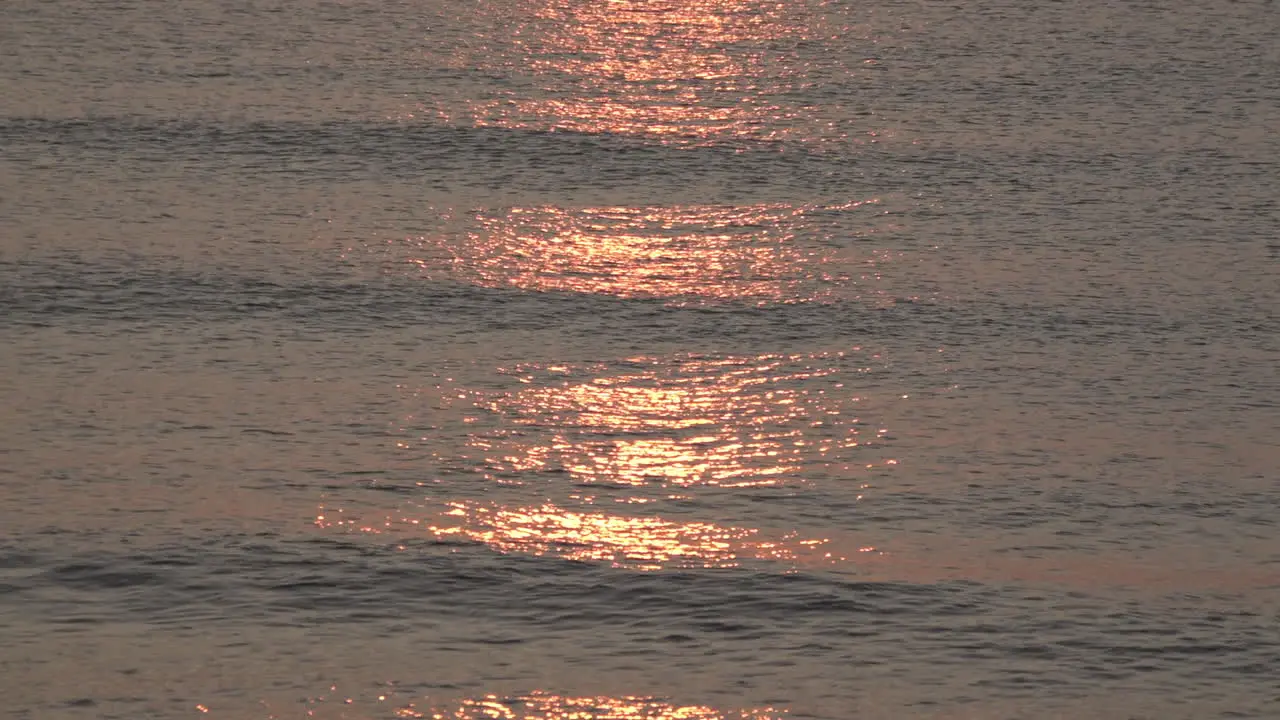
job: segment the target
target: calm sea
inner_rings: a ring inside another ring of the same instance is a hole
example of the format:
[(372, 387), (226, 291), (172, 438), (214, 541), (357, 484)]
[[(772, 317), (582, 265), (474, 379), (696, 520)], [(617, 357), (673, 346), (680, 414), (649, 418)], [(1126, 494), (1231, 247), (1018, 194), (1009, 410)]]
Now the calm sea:
[(1280, 718), (1280, 6), (1268, 0), (1145, 1), (561, 0), (4, 0), (0, 5), (0, 716), (29, 720), (111, 718), (566, 720)]

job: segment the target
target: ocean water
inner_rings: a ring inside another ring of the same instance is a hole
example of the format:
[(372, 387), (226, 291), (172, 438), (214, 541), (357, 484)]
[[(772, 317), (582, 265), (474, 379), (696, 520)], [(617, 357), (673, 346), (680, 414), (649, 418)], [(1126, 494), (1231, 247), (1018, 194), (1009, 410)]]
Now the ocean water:
[(1280, 79), (1279, 8), (1267, 0), (946, 3), (827, 0), (172, 0), (4, 0), (0, 23), (0, 716), (16, 718), (882, 719), (953, 718), (1280, 718)]

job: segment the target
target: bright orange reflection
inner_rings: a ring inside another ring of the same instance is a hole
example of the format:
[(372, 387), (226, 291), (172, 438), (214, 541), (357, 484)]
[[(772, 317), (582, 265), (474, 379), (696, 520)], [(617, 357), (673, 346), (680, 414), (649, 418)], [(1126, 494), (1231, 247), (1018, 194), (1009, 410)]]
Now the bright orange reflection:
[(873, 226), (863, 232), (875, 233), (883, 219), (873, 199), (837, 205), (766, 204), (749, 206), (607, 207), (570, 210), (553, 207), (517, 208), (496, 213), (482, 212), (476, 218), (479, 227), (463, 238), (422, 238), (419, 242), (423, 256), (414, 261), (430, 275), (439, 273), (483, 287), (512, 287), (530, 291), (590, 293), (629, 298), (658, 298), (677, 305), (715, 301), (751, 302), (758, 305), (862, 300), (881, 305), (894, 302), (879, 283), (882, 266), (893, 258), (888, 252), (871, 250), (851, 236), (847, 212), (865, 212)]
[(853, 468), (881, 462), (877, 428), (866, 428), (870, 437), (862, 437), (863, 422), (856, 414), (864, 399), (845, 386), (847, 380), (870, 369), (860, 351), (796, 355), (765, 355), (754, 357), (721, 357), (629, 358), (618, 371), (604, 373), (529, 364), (505, 370), (529, 386), (524, 390), (494, 393), (475, 402), (511, 425), (471, 436), (468, 444), (484, 453), (488, 469), (497, 478), (516, 482), (534, 472), (564, 472), (577, 482), (632, 486), (765, 486), (816, 479), (830, 468), (846, 477)]
[(477, 56), (472, 62), (528, 72), (534, 89), (472, 104), (469, 118), (476, 125), (640, 136), (668, 143), (696, 145), (730, 141), (776, 141), (793, 139), (807, 143), (850, 139), (849, 118), (833, 117), (812, 101), (797, 99), (819, 76), (849, 78), (862, 68), (862, 58), (804, 53), (805, 42), (813, 38), (849, 37), (864, 31), (845, 25), (827, 26), (833, 15), (774, 0), (695, 0), (658, 6), (648, 0), (550, 0), (537, 3), (536, 14), (489, 51), (502, 53), (499, 59)]
[(571, 560), (608, 563), (615, 567), (651, 571), (674, 567), (737, 568), (744, 560), (756, 559), (794, 562), (828, 558), (819, 550), (824, 541), (798, 541), (793, 534), (771, 541), (761, 539), (758, 530), (722, 526), (701, 522), (676, 522), (654, 517), (621, 516), (602, 512), (571, 511), (548, 503), (532, 507), (511, 507), (475, 502), (451, 502), (449, 511), (428, 529), (438, 537), (458, 536), (485, 544), (501, 552), (560, 557)]
[(679, 706), (653, 698), (635, 697), (569, 697), (543, 692), (536, 692), (522, 697), (504, 698), (493, 695), (463, 701), (455, 710), (418, 710), (410, 705), (398, 709), (396, 716), (404, 718), (428, 718), (432, 720), (727, 720), (764, 720), (782, 717), (784, 713), (771, 708), (731, 711), (724, 711), (705, 706)]
[(676, 521), (655, 517), (626, 516), (597, 511), (572, 510), (549, 503), (533, 506), (508, 506), (492, 502), (450, 501), (437, 511), (417, 512), (417, 517), (407, 516), (371, 521), (341, 511), (321, 509), (314, 522), (317, 527), (371, 534), (428, 532), (435, 539), (456, 538), (483, 544), (499, 552), (555, 557), (582, 562), (604, 562), (614, 567), (642, 571), (654, 571), (671, 568), (732, 568), (752, 560), (783, 562), (791, 567), (828, 565), (845, 559), (826, 549), (827, 539), (799, 539), (794, 532), (769, 537), (757, 530), (693, 521)]
[[(342, 718), (390, 717), (423, 720), (781, 720), (787, 712), (770, 707), (726, 710), (702, 705), (677, 705), (659, 698), (638, 696), (567, 696), (545, 691), (538, 691), (516, 696), (487, 695), (450, 702), (435, 702), (430, 699), (406, 701), (391, 682), (388, 687), (377, 692), (376, 698), (367, 696), (363, 698), (340, 693), (336, 685), (329, 686), (327, 693), (307, 699), (305, 717), (331, 717), (325, 707), (334, 707)], [(378, 707), (374, 714), (365, 714), (360, 707)], [(197, 710), (208, 712), (204, 705), (196, 705)]]

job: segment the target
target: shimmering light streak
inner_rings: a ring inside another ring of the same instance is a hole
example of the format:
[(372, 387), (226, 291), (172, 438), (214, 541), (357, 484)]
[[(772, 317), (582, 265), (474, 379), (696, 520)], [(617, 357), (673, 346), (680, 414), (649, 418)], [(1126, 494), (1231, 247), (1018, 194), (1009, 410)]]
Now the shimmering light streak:
[(501, 697), (493, 695), (463, 700), (454, 708), (419, 709), (412, 703), (396, 709), (396, 717), (436, 720), (778, 720), (785, 716), (785, 711), (768, 708), (726, 711), (699, 705), (676, 705), (660, 699), (633, 696), (613, 697), (571, 697), (540, 691), (517, 697)]
[(427, 529), (438, 537), (458, 536), (487, 545), (501, 552), (556, 556), (571, 560), (604, 562), (613, 566), (652, 571), (670, 567), (734, 567), (749, 559), (796, 562), (803, 556), (822, 555), (815, 550), (823, 541), (797, 541), (793, 534), (770, 541), (763, 539), (759, 531), (700, 522), (679, 522), (653, 517), (624, 516), (601, 512), (579, 512), (547, 504), (531, 507), (509, 507), (473, 502), (453, 502), (445, 517)]
[(410, 241), (418, 246), (413, 262), (429, 277), (448, 277), (484, 287), (509, 287), (538, 292), (563, 292), (660, 299), (678, 305), (733, 301), (760, 305), (844, 301), (859, 301), (880, 305), (894, 302), (879, 285), (881, 266), (895, 259), (892, 254), (869, 249), (849, 236), (847, 219), (836, 222), (836, 216), (852, 212), (866, 212), (867, 233), (877, 232), (885, 222), (873, 198), (836, 205), (812, 206), (769, 204), (747, 206), (605, 207), (568, 210), (555, 207), (527, 207), (476, 214), (475, 228), (464, 237), (425, 237)]
[(538, 692), (521, 698), (501, 699), (495, 696), (465, 701), (453, 716), (437, 715), (442, 720), (452, 717), (460, 720), (473, 718), (490, 717), (501, 720), (756, 720), (781, 717), (781, 713), (770, 708), (725, 712), (705, 706), (677, 706), (657, 699), (637, 697), (568, 697)]
[(468, 64), (499, 65), (505, 71), (524, 75), (540, 93), (506, 93), (469, 103), (464, 119), (481, 126), (637, 136), (676, 145), (745, 144), (785, 141), (814, 144), (875, 142), (874, 130), (854, 131), (854, 118), (834, 115), (826, 108), (796, 101), (796, 95), (817, 77), (836, 72), (848, 80), (850, 63), (802, 53), (799, 48), (814, 37), (854, 37), (863, 30), (846, 25), (826, 27), (820, 15), (795, 16), (786, 3), (767, 0), (697, 0), (655, 8), (648, 0), (551, 0), (539, 3), (538, 16), (513, 32), (514, 38), (490, 47), (503, 53), (498, 57), (476, 55)]
[(506, 369), (527, 389), (490, 393), (474, 402), (501, 420), (496, 429), (472, 434), (467, 443), (486, 457), (486, 467), (495, 479), (518, 482), (532, 473), (566, 473), (577, 482), (627, 486), (694, 486), (746, 487), (806, 483), (831, 470), (841, 472), (882, 462), (877, 455), (880, 436), (862, 438), (864, 424), (857, 414), (863, 399), (846, 388), (843, 381), (868, 368), (858, 351), (801, 355), (765, 355), (754, 357), (630, 357), (615, 374), (584, 371), (568, 377), (533, 364)]
[(685, 567), (718, 568), (736, 567), (749, 560), (776, 561), (790, 567), (824, 565), (848, 559), (826, 550), (826, 539), (800, 539), (796, 533), (767, 534), (758, 530), (696, 521), (678, 521), (656, 517), (629, 516), (591, 510), (574, 510), (548, 503), (532, 506), (512, 506), (480, 501), (450, 501), (442, 507), (380, 520), (354, 517), (339, 510), (320, 509), (315, 521), (316, 526), (372, 534), (423, 534), (436, 539), (454, 538), (483, 544), (499, 552), (555, 557), (584, 562), (602, 562), (615, 567), (646, 571)]

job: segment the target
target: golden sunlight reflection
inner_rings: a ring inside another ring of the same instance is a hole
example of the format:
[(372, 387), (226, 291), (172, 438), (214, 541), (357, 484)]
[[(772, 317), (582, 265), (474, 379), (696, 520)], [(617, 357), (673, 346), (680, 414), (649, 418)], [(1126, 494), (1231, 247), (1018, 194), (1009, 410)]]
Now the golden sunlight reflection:
[[(871, 247), (862, 238), (889, 229), (877, 198), (834, 205), (764, 204), (745, 206), (607, 207), (567, 210), (549, 206), (476, 213), (476, 228), (462, 237), (424, 237), (410, 240), (411, 260), (427, 276), (454, 279), (484, 287), (511, 287), (529, 291), (587, 293), (629, 298), (656, 298), (675, 305), (730, 301), (763, 305), (814, 302), (859, 301), (882, 307), (895, 301), (881, 283), (884, 266), (897, 258), (893, 253)], [(865, 213), (862, 230), (850, 230), (849, 213)]]
[(631, 357), (604, 362), (516, 363), (501, 367), (481, 388), (442, 377), (437, 385), (404, 389), (416, 412), (400, 419), (394, 448), (427, 471), (418, 483), (425, 496), (394, 508), (336, 507), (321, 510), (314, 523), (320, 528), (445, 543), (480, 544), (498, 552), (553, 557), (647, 571), (684, 567), (728, 568), (759, 561), (794, 568), (839, 567), (876, 551), (859, 532), (809, 534), (788, 520), (735, 521), (752, 513), (744, 505), (730, 515), (693, 516), (707, 493), (720, 493), (734, 505), (745, 487), (780, 497), (817, 485), (852, 504), (861, 502), (869, 479), (896, 466), (886, 428), (876, 420), (888, 403), (902, 402), (900, 393), (875, 386), (884, 360), (874, 351), (852, 347), (839, 351), (741, 356), (687, 354)]
[[(767, 707), (744, 709), (719, 709), (704, 705), (678, 705), (661, 698), (638, 696), (569, 696), (547, 691), (534, 691), (527, 694), (505, 696), (493, 694), (443, 702), (429, 697), (411, 699), (392, 681), (372, 692), (350, 694), (331, 684), (327, 692), (306, 699), (306, 717), (322, 718), (331, 717), (328, 708), (338, 710), (341, 718), (388, 717), (423, 720), (782, 720), (788, 711)], [(365, 714), (364, 708), (379, 708), (373, 716)], [(203, 706), (196, 706), (202, 712), (208, 712)]]
[(394, 717), (430, 720), (766, 720), (782, 718), (785, 713), (772, 708), (726, 711), (698, 705), (679, 706), (659, 699), (642, 697), (568, 697), (546, 692), (535, 692), (521, 697), (502, 697), (491, 695), (462, 701), (455, 709), (419, 709), (412, 702), (396, 709)]
[(850, 386), (871, 372), (879, 357), (856, 349), (841, 352), (747, 357), (634, 357), (611, 369), (548, 367), (530, 363), (502, 369), (518, 381), (520, 389), (482, 393), (471, 401), (498, 421), (495, 427), (471, 434), (467, 443), (483, 455), (491, 479), (519, 483), (535, 473), (566, 474), (577, 483), (640, 487), (754, 487), (807, 483), (835, 476), (847, 479), (868, 467), (896, 464), (896, 459), (883, 457), (885, 434), (858, 416), (869, 400)]
[(820, 76), (853, 80), (869, 68), (857, 54), (805, 53), (816, 37), (872, 46), (864, 28), (834, 23), (835, 15), (774, 0), (699, 0), (656, 6), (648, 0), (549, 0), (532, 3), (531, 11), (514, 29), (495, 33), (491, 42), (456, 59), (457, 63), (523, 75), (524, 91), (507, 90), (467, 104), (464, 119), (481, 126), (639, 136), (671, 144), (700, 145), (739, 141), (874, 142), (878, 134), (869, 130), (854, 131), (855, 120), (797, 96)]
[(440, 720), (468, 720), (486, 718), (497, 720), (732, 720), (762, 720), (781, 717), (781, 713), (770, 708), (725, 712), (704, 706), (677, 706), (657, 699), (637, 697), (568, 697), (549, 693), (537, 692), (520, 698), (501, 698), (491, 695), (483, 698), (464, 701), (452, 714), (435, 714), (431, 716)]
[(318, 527), (376, 534), (421, 532), (436, 540), (456, 539), (485, 545), (501, 553), (553, 557), (583, 562), (601, 562), (615, 567), (643, 571), (654, 571), (673, 568), (733, 568), (751, 560), (776, 561), (792, 567), (828, 565), (845, 559), (826, 549), (826, 539), (800, 539), (795, 532), (769, 537), (761, 531), (694, 521), (677, 521), (656, 517), (627, 516), (598, 511), (572, 510), (549, 503), (532, 506), (507, 506), (492, 502), (449, 501), (443, 507), (374, 522), (348, 517), (346, 513), (322, 509), (315, 521)]

